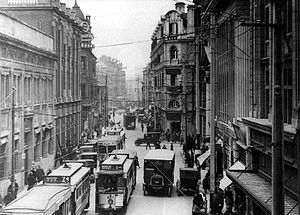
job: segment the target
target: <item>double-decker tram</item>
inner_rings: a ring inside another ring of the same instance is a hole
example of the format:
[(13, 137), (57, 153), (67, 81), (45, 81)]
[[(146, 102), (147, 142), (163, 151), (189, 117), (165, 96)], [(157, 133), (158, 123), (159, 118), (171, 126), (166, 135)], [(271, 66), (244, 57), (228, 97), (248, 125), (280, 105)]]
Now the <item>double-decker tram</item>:
[(90, 203), (90, 168), (85, 167), (83, 163), (74, 163), (65, 163), (58, 168), (52, 171), (49, 175), (45, 176), (44, 180), (44, 184), (54, 184), (64, 186), (69, 186), (71, 190), (71, 214), (73, 215), (82, 214), (83, 211), (89, 207)]
[(96, 213), (107, 214), (122, 214), (126, 213), (128, 202), (134, 188), (136, 179), (136, 172), (134, 159), (129, 158), (129, 154), (115, 154), (109, 156), (104, 162), (100, 164), (100, 168), (95, 175), (96, 179), (95, 186), (95, 209)]

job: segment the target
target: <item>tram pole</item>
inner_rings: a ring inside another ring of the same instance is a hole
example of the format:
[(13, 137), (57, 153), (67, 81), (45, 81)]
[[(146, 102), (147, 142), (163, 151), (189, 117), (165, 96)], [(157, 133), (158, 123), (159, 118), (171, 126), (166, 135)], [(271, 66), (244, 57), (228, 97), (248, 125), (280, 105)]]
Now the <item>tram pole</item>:
[(15, 177), (14, 173), (15, 171), (15, 137), (14, 139), (15, 131), (15, 109), (14, 105), (15, 101), (15, 87), (13, 87), (12, 90), (12, 95), (11, 104), (12, 108), (11, 113), (11, 143), (12, 153), (11, 170), (11, 181), (12, 191), (12, 195), (15, 196), (15, 182), (14, 184)]

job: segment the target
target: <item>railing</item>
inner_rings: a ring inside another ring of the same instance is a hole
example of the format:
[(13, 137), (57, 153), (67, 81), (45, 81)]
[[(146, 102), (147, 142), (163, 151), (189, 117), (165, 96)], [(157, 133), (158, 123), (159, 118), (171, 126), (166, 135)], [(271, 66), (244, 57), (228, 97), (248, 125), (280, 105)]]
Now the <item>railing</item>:
[(8, 4), (38, 4), (38, 0), (8, 0)]

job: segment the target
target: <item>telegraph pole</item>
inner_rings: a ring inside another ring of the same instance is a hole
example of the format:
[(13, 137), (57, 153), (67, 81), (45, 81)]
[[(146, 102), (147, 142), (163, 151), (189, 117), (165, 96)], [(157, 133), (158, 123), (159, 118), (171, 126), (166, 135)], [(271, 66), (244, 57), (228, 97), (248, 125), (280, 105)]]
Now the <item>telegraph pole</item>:
[(185, 62), (183, 62), (182, 75), (182, 88), (183, 100), (183, 104), (182, 106), (183, 110), (182, 127), (183, 135), (184, 143), (186, 146), (187, 142), (187, 114), (186, 97), (186, 83), (187, 81), (185, 69)]
[(14, 172), (15, 174), (15, 137), (14, 139), (15, 131), (15, 123), (14, 125), (15, 117), (15, 109), (14, 105), (15, 101), (15, 87), (13, 87), (12, 90), (12, 98), (11, 103), (12, 107), (11, 116), (11, 138), (12, 154), (11, 171), (11, 175), (12, 195), (15, 196), (15, 185), (14, 181), (15, 177)]
[(273, 84), (272, 99), (272, 164), (272, 215), (280, 215), (284, 214), (283, 182), (283, 158), (282, 154), (283, 142), (283, 134), (282, 103), (282, 71), (281, 50), (282, 46), (281, 45), (281, 29), (282, 25), (281, 14), (281, 2), (278, 0), (272, 0), (271, 5), (272, 12), (273, 18), (272, 22), (275, 27), (271, 27), (272, 31), (272, 61), (271, 63)]
[(108, 97), (108, 93), (107, 78), (107, 74), (105, 77), (105, 102), (104, 100), (105, 105), (104, 108), (105, 106), (104, 115), (104, 121), (105, 119), (104, 123), (104, 127), (106, 130), (107, 124), (107, 114), (109, 113), (107, 113)]
[[(212, 25), (211, 34), (211, 68), (210, 81), (211, 79), (210, 86), (210, 148), (211, 152), (210, 159), (210, 199), (212, 200), (213, 195), (215, 192), (215, 173), (216, 169), (215, 160), (215, 95), (215, 84), (216, 64), (216, 56), (215, 52), (216, 46), (216, 38), (215, 19), (215, 15), (211, 13), (211, 27)], [(211, 206), (210, 204), (211, 208), (213, 207), (212, 203), (214, 202), (210, 200)]]

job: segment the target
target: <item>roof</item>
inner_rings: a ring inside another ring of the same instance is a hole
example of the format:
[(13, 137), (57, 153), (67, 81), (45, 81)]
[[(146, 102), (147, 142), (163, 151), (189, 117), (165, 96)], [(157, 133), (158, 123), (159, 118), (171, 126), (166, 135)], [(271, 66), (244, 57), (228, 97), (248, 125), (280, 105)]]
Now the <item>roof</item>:
[(112, 155), (110, 156), (101, 164), (106, 165), (104, 164), (109, 165), (120, 165), (124, 163), (127, 157), (126, 155), (117, 155), (117, 159), (115, 159), (115, 155)]
[(75, 3), (73, 7), (72, 8), (72, 12), (75, 12), (76, 16), (83, 20), (84, 20), (84, 15), (82, 11), (78, 5), (76, 0), (75, 1)]
[[(251, 196), (258, 201), (261, 205), (262, 206), (270, 212), (272, 211), (272, 187), (271, 183), (267, 181), (256, 173), (239, 171), (228, 171), (227, 169), (226, 173), (229, 178), (240, 186)], [(299, 206), (297, 200), (293, 199), (293, 198), (286, 194), (284, 194), (284, 196), (285, 214), (294, 215), (298, 214), (299, 209), (298, 208)]]
[(71, 176), (83, 166), (83, 164), (81, 163), (67, 163), (67, 164), (70, 168), (66, 167), (68, 166), (62, 165), (56, 169), (55, 168), (49, 176)]
[[(11, 213), (34, 214), (46, 214), (42, 212), (49, 210), (50, 208), (53, 210), (57, 210), (61, 202), (65, 199), (69, 198), (71, 194), (70, 188), (65, 186), (45, 185), (37, 185), (30, 190), (24, 195), (18, 198), (8, 205), (0, 210), (0, 212), (7, 213)], [(55, 208), (51, 207), (55, 206)]]
[(121, 155), (128, 155), (130, 159), (132, 159), (137, 156), (137, 152), (134, 150), (126, 149), (122, 149), (120, 150), (114, 150), (109, 154), (112, 155), (116, 154)]
[(147, 160), (172, 160), (175, 156), (175, 155), (174, 151), (173, 151), (166, 149), (156, 149), (154, 150), (150, 150), (146, 155), (144, 159)]
[(120, 135), (108, 135), (103, 137), (98, 141), (101, 142), (106, 142), (119, 140), (121, 137)]

